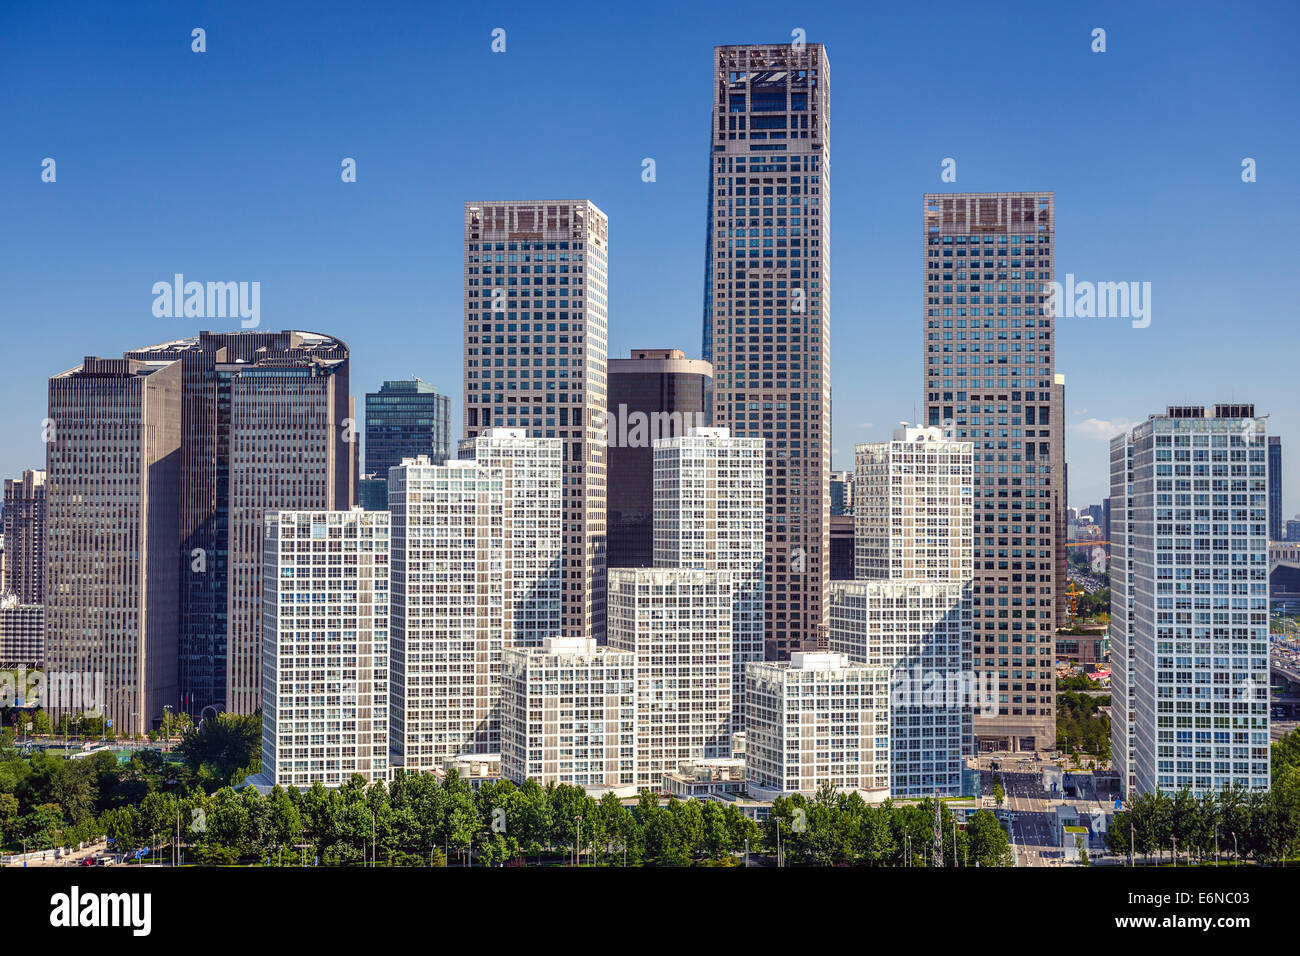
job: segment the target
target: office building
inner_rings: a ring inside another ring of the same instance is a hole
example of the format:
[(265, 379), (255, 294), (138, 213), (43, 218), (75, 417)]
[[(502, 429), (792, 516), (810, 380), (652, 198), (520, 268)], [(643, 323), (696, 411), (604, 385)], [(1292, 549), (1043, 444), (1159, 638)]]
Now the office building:
[[(365, 395), (365, 473), (377, 481), (386, 482), (389, 469), (400, 464), (404, 458), (426, 455), (434, 463), (441, 463), (451, 456), (450, 420), (450, 397), (438, 393), (435, 387), (416, 378), (383, 382), (379, 391)], [(366, 491), (369, 504), (363, 503), (367, 510), (382, 510), (386, 505), (370, 508), (380, 500), (376, 485)]]
[(359, 477), (358, 484), (358, 504), (366, 511), (380, 511), (387, 510), (388, 504), (388, 480), (386, 474), (382, 477), (374, 474), (364, 474)]
[(3, 527), (4, 573), (0, 575), (0, 593), (12, 592), (23, 605), (40, 605), (44, 603), (44, 572), (46, 505), (45, 470), (24, 470), (21, 479), (5, 479), (3, 493)]
[(330, 786), (344, 785), (357, 773), (368, 782), (388, 780), (389, 728), (389, 514), (356, 508), (347, 512), (279, 511), (264, 516), (264, 620), (261, 778), (269, 785), (305, 788), (317, 782)]
[(180, 478), (180, 544), (178, 552), (180, 595), (179, 672), (181, 708), (196, 716), (223, 712), (253, 713), (261, 703), (262, 592), (261, 581), (263, 518), (267, 511), (285, 509), (348, 510), (356, 501), (357, 425), (349, 392), (349, 351), (339, 339), (311, 331), (251, 331), (211, 332), (126, 352), (123, 358), (150, 362), (179, 361), (182, 371)]
[(1276, 435), (1269, 435), (1267, 446), (1268, 472), (1268, 509), (1269, 537), (1271, 541), (1283, 541), (1285, 531), (1282, 519), (1283, 510), (1282, 503), (1282, 481), (1283, 475), (1281, 437)]
[(465, 327), (464, 434), (471, 439), (489, 427), (525, 428), (532, 437), (562, 439), (564, 466), (564, 536), (563, 635), (605, 639), (606, 498), (607, 330), (608, 286), (608, 218), (592, 202), (582, 201), (468, 202), (465, 207)]
[(854, 579), (855, 551), (855, 520), (852, 514), (830, 516), (830, 542), (831, 552), (830, 581)]
[(825, 635), (824, 595), (829, 573), (830, 378), (829, 163), (829, 67), (822, 44), (723, 45), (715, 48), (705, 275), (703, 357), (713, 364), (715, 376), (715, 423), (738, 437), (762, 437), (767, 443), (766, 657), (776, 660), (798, 649), (814, 650)]
[(654, 500), (652, 443), (658, 439), (684, 436), (691, 428), (712, 426), (712, 366), (700, 359), (687, 359), (680, 349), (633, 349), (630, 358), (609, 360), (609, 410), (606, 430), (608, 449), (608, 567), (653, 567), (653, 514)]
[(44, 605), (23, 604), (15, 593), (0, 594), (0, 666), (6, 669), (38, 667), (45, 660), (44, 641)]
[(697, 428), (680, 438), (660, 439), (654, 443), (654, 566), (667, 569), (677, 568), (732, 572), (732, 731), (744, 730), (744, 664), (764, 659), (764, 489), (765, 441), (757, 437), (732, 437), (727, 428)]
[(890, 797), (889, 764), (889, 671), (883, 668), (855, 665), (843, 654), (794, 652), (789, 661), (748, 663), (747, 668), (748, 732), (745, 758), (750, 787), (759, 793), (814, 795), (825, 783), (842, 792), (857, 791), (870, 803), (882, 802)]
[(1064, 399), (1064, 382), (1054, 372), (1054, 318), (1048, 301), (1054, 272), (1054, 198), (1051, 192), (926, 194), (923, 210), (924, 290), (923, 354), (926, 424), (953, 428), (955, 438), (974, 442), (974, 667), (997, 674), (998, 714), (977, 717), (974, 727), (983, 747), (1019, 750), (1053, 747), (1055, 742), (1053, 648), (1059, 541), (1064, 516), (1058, 512), (1064, 474), (1063, 423), (1059, 413)]
[(453, 459), (439, 465), (422, 455), (390, 470), (391, 550), (390, 752), (393, 765), (412, 771), (431, 771), (458, 755), (499, 753), (500, 682), (504, 632), (504, 478), (501, 469), (490, 469), (474, 461)]
[(832, 518), (852, 514), (854, 505), (853, 494), (853, 487), (854, 479), (852, 471), (835, 471), (831, 473), (829, 486), (830, 496), (830, 514)]
[(102, 711), (117, 736), (142, 735), (160, 724), (165, 709), (177, 707), (178, 560), (178, 503), (182, 388), (181, 365), (174, 361), (151, 362), (87, 357), (82, 364), (49, 379), (48, 399), (51, 439), (47, 444), (45, 621), (48, 713), (55, 722), (63, 715)]
[(504, 557), (502, 581), (504, 600), (505, 647), (541, 647), (547, 639), (561, 635), (563, 474), (563, 442), (559, 439), (529, 437), (523, 428), (493, 429), (482, 431), (478, 437), (460, 441), (459, 457), (476, 461), (483, 467), (500, 471), (504, 482), (502, 525)]
[(1172, 406), (1110, 441), (1112, 520), (1116, 535), (1112, 548), (1112, 752), (1126, 794), (1187, 789), (1199, 794), (1234, 786), (1263, 791), (1270, 783), (1268, 477), (1266, 423), (1248, 403), (1208, 406)]
[(636, 701), (635, 656), (629, 652), (596, 645), (590, 638), (547, 638), (542, 647), (510, 647), (504, 652), (502, 686), (501, 776), (520, 784), (530, 778), (542, 785), (565, 784), (594, 790), (631, 788), (634, 782), (636, 743), (635, 709)]
[(682, 762), (697, 757), (731, 757), (731, 725), (733, 572), (657, 568), (653, 569), (611, 569), (609, 576), (609, 647), (634, 654), (636, 674), (636, 734), (635, 785), (639, 788), (661, 786), (664, 774), (677, 771)]

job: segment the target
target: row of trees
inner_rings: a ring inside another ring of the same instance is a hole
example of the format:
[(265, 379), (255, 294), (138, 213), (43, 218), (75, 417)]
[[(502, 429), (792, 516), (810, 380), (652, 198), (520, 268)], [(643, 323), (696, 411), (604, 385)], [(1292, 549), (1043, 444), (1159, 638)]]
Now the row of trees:
[(1071, 754), (1085, 753), (1098, 755), (1103, 761), (1110, 759), (1110, 720), (1099, 712), (1101, 708), (1109, 706), (1111, 699), (1109, 695), (1092, 695), (1072, 690), (1063, 690), (1058, 692), (1057, 702), (1058, 706), (1056, 740), (1058, 749)]
[[(579, 787), (491, 782), (475, 790), (453, 772), (444, 777), (399, 772), (391, 784), (367, 784), (358, 776), (342, 788), (274, 789), (263, 795), (252, 789), (150, 794), (139, 806), (110, 809), (101, 820), (105, 832), (122, 849), (170, 846), (178, 830), (184, 860), (217, 865), (253, 860), (271, 865), (374, 865), (395, 866), (574, 862), (636, 866), (738, 865), (746, 854), (770, 859), (779, 851), (786, 865), (930, 865), (935, 807), (932, 803), (867, 805), (857, 793), (842, 794), (826, 787), (811, 800), (800, 796), (778, 799), (764, 825), (751, 820), (735, 807), (711, 801), (669, 799), (664, 805), (656, 794), (646, 792), (630, 807), (611, 793), (596, 801)], [(1012, 857), (1006, 834), (989, 811), (977, 812), (964, 828), (956, 827), (949, 808), (940, 806), (946, 865), (1009, 866)]]
[(1300, 731), (1291, 732), (1272, 746), (1272, 786), (1266, 793), (1230, 788), (1218, 793), (1196, 796), (1187, 791), (1146, 793), (1131, 799), (1117, 815), (1106, 837), (1110, 851), (1149, 860), (1204, 862), (1218, 858), (1251, 860), (1271, 865), (1300, 856)]

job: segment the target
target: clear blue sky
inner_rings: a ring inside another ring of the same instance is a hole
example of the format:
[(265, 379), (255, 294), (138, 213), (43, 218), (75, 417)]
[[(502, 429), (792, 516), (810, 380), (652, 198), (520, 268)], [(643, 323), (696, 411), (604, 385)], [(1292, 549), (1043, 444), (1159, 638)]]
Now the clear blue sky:
[[(1061, 319), (1057, 360), (1067, 379), (1071, 504), (1085, 505), (1105, 495), (1108, 434), (1173, 402), (1253, 401), (1284, 437), (1287, 515), (1300, 511), (1300, 411), (1297, 407), (1296, 215), (1298, 210), (1297, 4), (818, 3), (654, 4), (227, 3), (4, 4), (0, 12), (0, 290), (5, 374), (0, 375), (0, 474), (41, 465), (47, 377), (94, 355), (192, 334), (215, 321), (153, 318), (151, 285), (180, 271), (191, 279), (260, 281), (263, 328), (297, 327), (335, 333), (351, 345), (357, 401), (384, 378), (417, 375), (452, 395), (455, 431), (460, 429), (463, 200), (590, 197), (610, 216), (610, 355), (636, 347), (700, 348), (706, 170), (713, 44), (788, 41), (795, 27), (828, 46), (832, 87), (832, 364), (835, 464), (848, 467), (855, 442), (884, 439), (897, 421), (914, 418), (921, 395), (921, 193), (1051, 188), (1057, 196), (1059, 277), (1152, 282), (1152, 325), (1136, 330), (1124, 319)], [(958, 160), (956, 184), (939, 182), (944, 157)], [(358, 182), (340, 182), (342, 158), (357, 159)], [(207, 30), (207, 53), (191, 53), (191, 28)], [(57, 160), (57, 183), (40, 182), (42, 158)], [(1258, 182), (1241, 182), (1242, 157), (1257, 160)], [(1090, 52), (1092, 28), (1107, 30), (1105, 54)], [(641, 182), (642, 158), (656, 159), (657, 182)], [(490, 51), (495, 27), (506, 29), (506, 53)]]

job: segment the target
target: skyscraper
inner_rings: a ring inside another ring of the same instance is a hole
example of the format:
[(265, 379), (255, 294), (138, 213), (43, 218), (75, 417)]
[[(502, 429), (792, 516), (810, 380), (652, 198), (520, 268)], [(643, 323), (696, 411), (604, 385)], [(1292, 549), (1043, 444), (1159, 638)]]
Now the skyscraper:
[(608, 464), (608, 567), (653, 567), (653, 440), (684, 435), (691, 428), (712, 425), (712, 367), (703, 360), (688, 358), (678, 349), (634, 349), (628, 359), (609, 359), (609, 418), (607, 424)]
[(1112, 750), (1125, 794), (1188, 788), (1198, 794), (1234, 785), (1265, 790), (1270, 782), (1269, 582), (1266, 419), (1246, 403), (1210, 407), (1173, 406), (1111, 440), (1112, 524), (1117, 535), (1112, 548)]
[(1063, 423), (1060, 416), (1064, 385), (1054, 374), (1054, 319), (1048, 302), (1054, 267), (1054, 198), (1051, 192), (925, 194), (923, 210), (923, 392), (928, 424), (953, 428), (955, 438), (974, 442), (974, 668), (997, 675), (998, 715), (976, 715), (975, 731), (983, 746), (1012, 750), (1052, 747), (1055, 742), (1054, 638), (1058, 537), (1063, 531)]
[(264, 516), (264, 602), (262, 783), (305, 788), (316, 782), (329, 786), (345, 785), (354, 773), (371, 782), (389, 779), (388, 637), (389, 611), (389, 513), (355, 510), (344, 512), (310, 511), (271, 511)]
[(732, 704), (731, 731), (744, 731), (745, 663), (764, 660), (764, 486), (765, 444), (762, 438), (732, 437), (726, 428), (694, 428), (684, 437), (660, 439), (654, 442), (654, 567), (732, 572)]
[(40, 605), (44, 603), (44, 572), (46, 505), (45, 470), (25, 470), (20, 479), (5, 479), (4, 486), (3, 537), (5, 556), (5, 572), (0, 581), (0, 594), (12, 591), (23, 605)]
[(390, 748), (394, 765), (413, 771), (431, 771), (460, 754), (500, 752), (500, 686), (504, 631), (504, 473), (474, 461), (454, 459), (436, 465), (422, 455), (390, 470), (390, 502), (392, 527)]
[(370, 510), (382, 510), (386, 505), (386, 482), (389, 468), (399, 465), (404, 458), (425, 455), (437, 464), (451, 456), (450, 423), (450, 397), (437, 392), (436, 387), (416, 379), (384, 381), (379, 391), (365, 395), (365, 473), (377, 484), (367, 489), (368, 500), (362, 504)]
[(524, 428), (492, 428), (459, 443), (459, 456), (502, 473), (504, 496), (502, 511), (504, 624), (505, 647), (541, 647), (548, 638), (560, 636), (562, 620), (562, 440), (528, 436)]
[(177, 705), (178, 560), (178, 501), (181, 434), (182, 368), (177, 361), (150, 362), (87, 357), (82, 364), (49, 380), (50, 439), (47, 443), (46, 493), (47, 587), (45, 597), (47, 708), (53, 718), (101, 710), (118, 736), (146, 733), (160, 723), (165, 708)]
[(1268, 529), (1269, 539), (1273, 541), (1285, 541), (1285, 530), (1282, 517), (1283, 512), (1282, 501), (1282, 459), (1281, 436), (1271, 435), (1268, 439), (1267, 453), (1268, 463)]
[(563, 624), (565, 636), (603, 639), (605, 633), (607, 338), (608, 278), (608, 218), (592, 202), (580, 201), (467, 202), (465, 206), (465, 360), (464, 434), (471, 439), (488, 427), (525, 427), (531, 436), (563, 439), (564, 477), (564, 543)]
[(286, 331), (211, 332), (126, 352), (126, 360), (180, 361), (183, 379), (180, 421), (180, 621), (179, 648), (180, 706), (193, 715), (223, 711), (251, 713), (261, 704), (261, 575), (263, 516), (270, 509), (347, 510), (355, 501), (357, 430), (349, 388), (349, 351), (341, 340), (315, 332)]
[(715, 422), (737, 436), (767, 439), (766, 655), (784, 658), (791, 650), (814, 649), (826, 630), (824, 595), (829, 573), (830, 378), (829, 373), (829, 70), (825, 50), (819, 43), (721, 46), (714, 49), (713, 109), (710, 142), (703, 351), (715, 370)]

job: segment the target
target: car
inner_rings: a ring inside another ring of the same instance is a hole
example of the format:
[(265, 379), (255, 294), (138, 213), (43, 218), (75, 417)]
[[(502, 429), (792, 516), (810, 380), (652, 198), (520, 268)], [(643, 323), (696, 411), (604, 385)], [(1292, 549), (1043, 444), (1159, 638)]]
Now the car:
[(98, 859), (92, 856), (88, 856), (81, 860), (78, 865), (83, 866), (93, 866), (98, 865)]

